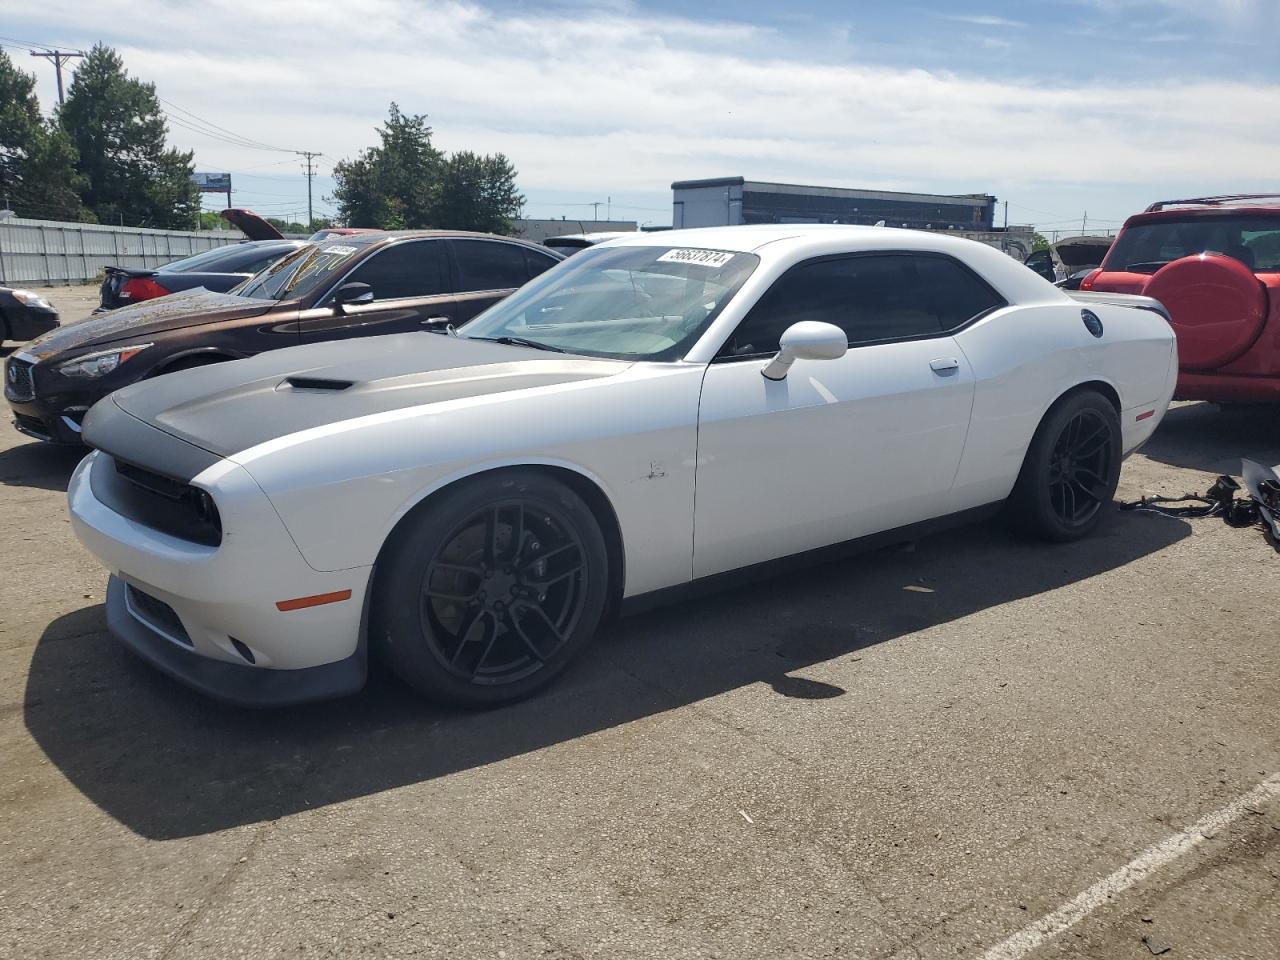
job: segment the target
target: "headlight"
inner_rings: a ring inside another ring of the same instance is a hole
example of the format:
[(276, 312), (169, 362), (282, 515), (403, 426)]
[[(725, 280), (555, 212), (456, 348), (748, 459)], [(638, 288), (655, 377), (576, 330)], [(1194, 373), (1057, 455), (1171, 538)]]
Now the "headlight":
[(32, 291), (23, 289), (15, 289), (10, 292), (14, 298), (24, 305), (35, 308), (53, 311), (53, 307), (47, 299)]
[(151, 343), (135, 345), (89, 354), (56, 366), (58, 371), (69, 377), (94, 378), (101, 377), (114, 371), (118, 366), (152, 345)]

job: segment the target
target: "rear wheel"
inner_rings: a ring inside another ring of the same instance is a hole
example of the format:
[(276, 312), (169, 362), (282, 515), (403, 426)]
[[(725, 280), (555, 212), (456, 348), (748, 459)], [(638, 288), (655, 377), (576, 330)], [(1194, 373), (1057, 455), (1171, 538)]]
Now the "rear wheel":
[(548, 476), (522, 469), (485, 476), (442, 494), (397, 532), (382, 559), (371, 612), (375, 650), (406, 683), (433, 699), (464, 706), (494, 706), (522, 699), (552, 681), (592, 637), (603, 615), (608, 590), (608, 564), (604, 538), (591, 510), (575, 492)]
[(1122, 450), (1120, 421), (1113, 405), (1102, 395), (1093, 391), (1082, 391), (1060, 400), (1045, 417), (1032, 440), (1009, 504), (1018, 527), (1043, 538), (1067, 542), (1085, 537), (1099, 524), (1106, 506), (1113, 499), (1119, 478)]

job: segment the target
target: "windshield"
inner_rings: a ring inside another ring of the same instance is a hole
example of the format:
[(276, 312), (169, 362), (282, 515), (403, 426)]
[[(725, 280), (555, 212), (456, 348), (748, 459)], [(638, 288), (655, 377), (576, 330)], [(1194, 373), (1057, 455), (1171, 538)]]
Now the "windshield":
[(168, 263), (159, 269), (169, 272), (185, 272), (208, 271), (208, 267), (213, 266), (226, 259), (239, 256), (244, 251), (244, 247), (238, 243), (234, 243), (204, 251), (186, 258)]
[(593, 247), (554, 267), (468, 323), (459, 334), (471, 338), (516, 341), (577, 354), (635, 360), (680, 360), (760, 262), (754, 254), (663, 246)]
[(1174, 260), (1207, 252), (1221, 253), (1239, 260), (1255, 272), (1280, 272), (1280, 216), (1234, 215), (1220, 217), (1201, 217), (1136, 224), (1125, 229), (1115, 243), (1104, 264), (1105, 270), (1145, 273), (1153, 273)]
[(354, 237), (308, 245), (270, 265), (231, 291), (236, 295), (258, 299), (283, 300), (300, 298), (336, 279), (350, 264), (355, 256), (377, 237), (359, 238)]

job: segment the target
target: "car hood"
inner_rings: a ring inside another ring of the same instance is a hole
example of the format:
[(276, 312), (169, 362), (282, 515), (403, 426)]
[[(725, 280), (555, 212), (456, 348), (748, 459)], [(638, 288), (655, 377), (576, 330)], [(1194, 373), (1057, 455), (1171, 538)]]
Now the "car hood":
[[(576, 356), (415, 331), (414, 333), (329, 342), (271, 351), (248, 359), (199, 368), (126, 387), (93, 408), (83, 427), (85, 440), (94, 445), (116, 410), (219, 457), (230, 457), (267, 441), (338, 422), (449, 401), (616, 375), (631, 366), (629, 362)], [(130, 460), (130, 452), (107, 445), (108, 451)]]
[(247, 298), (197, 288), (122, 307), (79, 322), (67, 324), (31, 342), (23, 350), (38, 361), (83, 348), (106, 345), (124, 340), (132, 341), (157, 333), (226, 320), (261, 315), (277, 305), (275, 301)]

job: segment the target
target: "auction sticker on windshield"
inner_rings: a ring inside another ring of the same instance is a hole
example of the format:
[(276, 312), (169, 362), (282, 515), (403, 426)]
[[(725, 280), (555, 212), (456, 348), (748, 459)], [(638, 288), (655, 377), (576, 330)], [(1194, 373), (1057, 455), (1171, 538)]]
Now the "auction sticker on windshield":
[(333, 245), (323, 248), (320, 252), (327, 254), (348, 255), (357, 251), (357, 247), (342, 245)]
[(684, 248), (677, 248), (667, 252), (657, 258), (657, 262), (670, 262), (687, 263), (716, 268), (726, 265), (733, 259), (734, 254), (729, 252)]

